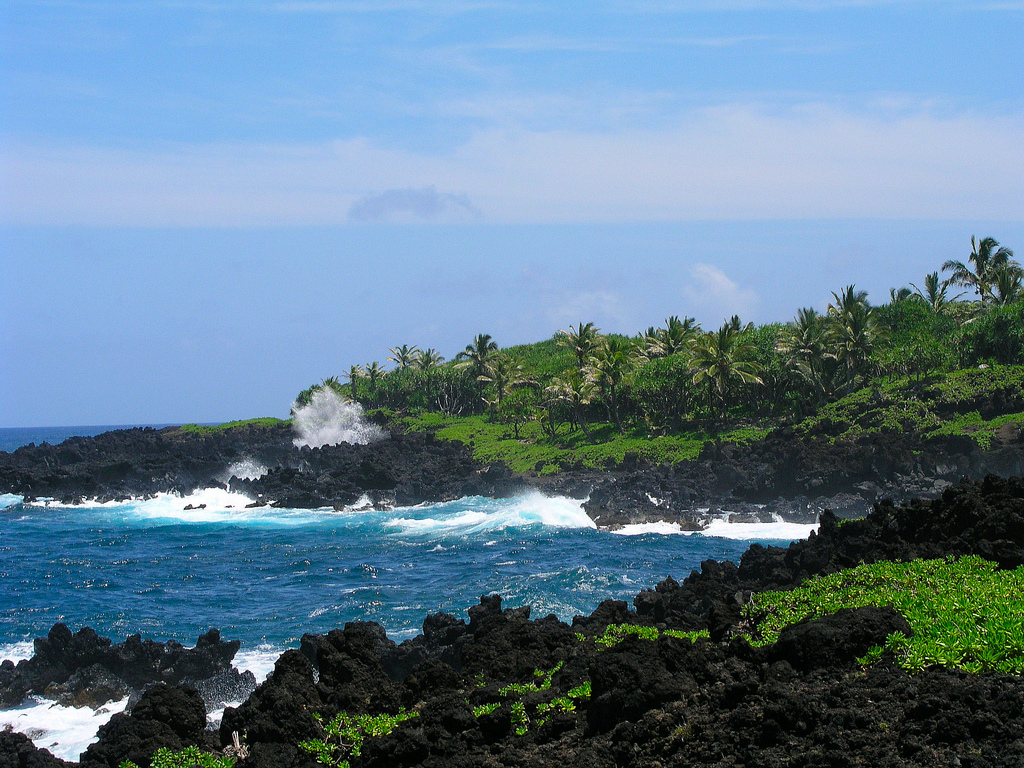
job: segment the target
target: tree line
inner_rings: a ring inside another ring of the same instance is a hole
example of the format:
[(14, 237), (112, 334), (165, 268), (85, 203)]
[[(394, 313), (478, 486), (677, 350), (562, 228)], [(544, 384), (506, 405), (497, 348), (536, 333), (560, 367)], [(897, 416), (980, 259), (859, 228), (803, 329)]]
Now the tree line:
[(694, 318), (673, 316), (633, 337), (602, 333), (592, 322), (578, 322), (544, 342), (501, 350), (489, 334), (480, 333), (449, 362), (435, 351), (405, 344), (390, 349), (391, 371), (379, 362), (350, 366), (342, 378), (332, 377), (299, 393), (296, 405), (306, 404), (318, 389), (328, 387), (365, 407), (410, 413), (434, 411), (453, 416), (486, 414), (511, 426), (517, 438), (522, 425), (535, 420), (552, 438), (576, 429), (592, 441), (597, 423), (623, 433), (630, 429), (657, 434), (745, 419), (801, 417), (875, 380), (908, 377), (914, 380), (979, 364), (1024, 364), (1024, 272), (1011, 251), (992, 239), (973, 240), (967, 262), (950, 260), (938, 271), (926, 275), (920, 284), (891, 290), (887, 303), (875, 305), (853, 284), (832, 293), (825, 313), (802, 307), (790, 322), (755, 326), (734, 316), (716, 330), (704, 330)]

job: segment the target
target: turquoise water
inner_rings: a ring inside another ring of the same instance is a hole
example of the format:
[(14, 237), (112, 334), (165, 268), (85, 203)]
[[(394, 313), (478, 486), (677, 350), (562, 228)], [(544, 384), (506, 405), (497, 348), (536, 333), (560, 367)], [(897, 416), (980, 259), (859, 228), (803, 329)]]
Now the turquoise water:
[[(191, 645), (208, 628), (219, 627), (226, 638), (243, 641), (234, 664), (264, 678), (283, 649), (296, 646), (303, 632), (324, 632), (354, 620), (378, 620), (396, 641), (418, 634), (426, 613), (443, 610), (461, 617), (484, 594), (501, 593), (507, 606), (532, 605), (534, 618), (552, 613), (564, 620), (591, 612), (604, 598), (628, 599), (670, 574), (680, 580), (707, 558), (736, 560), (752, 541), (784, 543), (807, 535), (812, 527), (780, 523), (756, 525), (716, 521), (705, 534), (683, 535), (667, 524), (636, 526), (619, 535), (595, 529), (577, 500), (531, 494), (513, 499), (474, 498), (389, 511), (244, 509), (249, 499), (212, 488), (187, 498), (165, 495), (144, 501), (66, 507), (43, 501), (27, 504), (18, 496), (0, 495), (0, 658), (20, 659), (31, 655), (31, 642), (60, 620), (75, 630), (87, 625), (118, 642), (130, 634)], [(31, 696), (21, 707), (0, 711), (0, 726), (31, 733), (36, 744), (65, 759), (77, 759), (100, 727), (125, 701), (97, 710), (64, 708)]]
[[(627, 599), (668, 575), (682, 579), (704, 559), (737, 559), (752, 540), (785, 541), (808, 532), (808, 526), (720, 524), (723, 536), (646, 534), (620, 535), (594, 529), (577, 501), (534, 494), (507, 500), (476, 498), (388, 511), (242, 509), (249, 499), (210, 489), (187, 499), (170, 496), (128, 503), (72, 507), (20, 503), (17, 497), (4, 497), (0, 519), (0, 645), (22, 642), (45, 633), (58, 620), (76, 629), (86, 624), (115, 640), (131, 633), (189, 643), (212, 626), (249, 648), (262, 645), (279, 649), (295, 644), (304, 631), (322, 632), (354, 620), (378, 620), (396, 640), (418, 633), (426, 613), (442, 610), (461, 615), (484, 594), (501, 593), (509, 605), (532, 605), (535, 617), (553, 612), (564, 620), (592, 611), (604, 598)], [(207, 504), (205, 509), (185, 511), (187, 505)]]

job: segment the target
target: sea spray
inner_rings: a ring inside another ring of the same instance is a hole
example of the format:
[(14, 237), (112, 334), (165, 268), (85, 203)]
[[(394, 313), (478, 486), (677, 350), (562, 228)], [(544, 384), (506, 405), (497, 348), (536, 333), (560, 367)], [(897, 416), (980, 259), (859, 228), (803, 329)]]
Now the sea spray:
[(298, 435), (293, 441), (295, 446), (316, 448), (346, 442), (352, 444), (365, 444), (388, 438), (388, 433), (365, 419), (362, 407), (357, 403), (346, 400), (330, 388), (324, 387), (314, 393), (309, 403), (294, 409), (293, 426)]

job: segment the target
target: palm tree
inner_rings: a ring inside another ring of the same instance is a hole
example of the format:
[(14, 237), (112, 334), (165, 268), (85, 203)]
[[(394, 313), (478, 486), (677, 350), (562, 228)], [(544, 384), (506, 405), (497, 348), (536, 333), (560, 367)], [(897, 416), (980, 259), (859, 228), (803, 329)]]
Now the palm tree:
[(828, 326), (825, 318), (812, 308), (800, 308), (796, 318), (781, 329), (775, 350), (786, 358), (786, 364), (805, 380), (812, 390), (816, 402), (821, 403), (828, 394), (824, 366), (828, 336)]
[(992, 291), (992, 300), (994, 304), (1001, 305), (1012, 303), (1024, 297), (1024, 283), (1022, 279), (1024, 275), (1021, 270), (1008, 266), (996, 271), (993, 276)]
[(915, 295), (910, 288), (904, 286), (898, 289), (894, 288), (890, 288), (890, 303), (894, 305), (910, 299)]
[(527, 375), (526, 368), (520, 360), (505, 354), (491, 354), (484, 365), (485, 373), (478, 377), (478, 381), (490, 384), (495, 394), (495, 399), (487, 402), (494, 407), (500, 405), (506, 394), (513, 390), (527, 386), (536, 385), (535, 381)]
[(478, 334), (470, 345), (456, 355), (455, 359), (460, 362), (457, 367), (461, 368), (469, 367), (477, 378), (484, 375), (486, 362), (492, 354), (498, 351), (498, 346), (489, 334)]
[(590, 357), (597, 351), (602, 339), (599, 329), (591, 321), (585, 324), (581, 322), (575, 328), (570, 325), (568, 331), (562, 329), (558, 333), (563, 336), (556, 343), (570, 349), (577, 358), (577, 368), (581, 373), (585, 368)]
[(368, 381), (369, 385), (369, 393), (371, 398), (376, 395), (377, 384), (386, 373), (386, 370), (381, 366), (379, 362), (375, 361), (365, 365), (365, 377)]
[(434, 348), (429, 348), (420, 352), (416, 364), (420, 370), (430, 370), (438, 366), (444, 362), (445, 358), (437, 353)]
[(352, 365), (344, 375), (345, 375), (349, 382), (350, 392), (350, 397), (354, 402), (357, 398), (357, 387), (356, 383), (357, 379), (366, 377), (366, 372), (362, 366), (358, 365)]
[(682, 320), (677, 316), (672, 316), (666, 319), (664, 328), (655, 329), (651, 327), (641, 338), (643, 345), (643, 355), (648, 359), (653, 359), (666, 357), (686, 351), (690, 347), (700, 331), (700, 327), (694, 318), (687, 317)]
[(828, 354), (845, 367), (847, 391), (852, 391), (860, 377), (866, 369), (876, 337), (880, 334), (880, 329), (873, 308), (867, 303), (867, 292), (856, 290), (854, 285), (849, 285), (840, 294), (832, 293), (835, 303), (828, 306), (828, 315), (831, 321), (830, 335), (831, 349)]
[(607, 396), (607, 403), (610, 417), (620, 432), (624, 433), (619, 414), (617, 392), (626, 376), (634, 366), (632, 342), (620, 337), (611, 337), (606, 339), (589, 360), (589, 370), (595, 382)]
[(973, 235), (971, 239), (972, 251), (968, 258), (974, 269), (957, 260), (949, 260), (943, 263), (942, 270), (952, 271), (948, 283), (965, 287), (978, 292), (981, 301), (986, 303), (993, 299), (993, 285), (999, 270), (1007, 267), (1020, 270), (1020, 265), (1012, 259), (1013, 251), (1000, 245), (994, 238), (985, 238), (978, 242)]
[(923, 302), (936, 314), (942, 314), (946, 309), (948, 305), (964, 294), (961, 293), (951, 299), (947, 295), (948, 281), (940, 281), (938, 272), (933, 272), (925, 276), (923, 290), (911, 282), (911, 286), (915, 289), (914, 297)]
[(694, 344), (694, 372), (692, 380), (695, 386), (707, 381), (708, 386), (710, 411), (714, 413), (716, 400), (720, 407), (720, 416), (724, 418), (727, 412), (734, 386), (761, 382), (759, 364), (749, 359), (755, 351), (752, 344), (743, 338), (743, 329), (737, 330), (740, 325), (735, 317), (715, 332), (708, 332), (699, 337)]
[(411, 346), (402, 344), (402, 346), (388, 349), (393, 354), (386, 359), (396, 363), (398, 369), (404, 369), (415, 364), (421, 355), (420, 350), (415, 345)]
[(578, 369), (568, 368), (563, 373), (561, 377), (553, 377), (550, 385), (546, 388), (545, 393), (554, 400), (568, 405), (573, 415), (574, 420), (580, 427), (589, 442), (594, 442), (584, 415), (584, 409), (593, 399), (596, 392), (594, 383), (589, 377), (582, 375)]

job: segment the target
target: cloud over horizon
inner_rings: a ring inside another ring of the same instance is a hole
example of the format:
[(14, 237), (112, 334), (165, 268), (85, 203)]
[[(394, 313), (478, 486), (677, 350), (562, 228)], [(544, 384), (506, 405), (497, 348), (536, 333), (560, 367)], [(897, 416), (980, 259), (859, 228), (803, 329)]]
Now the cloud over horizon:
[[(970, 114), (937, 116), (924, 109), (891, 117), (883, 109), (870, 112), (807, 104), (779, 113), (738, 103), (690, 112), (662, 129), (603, 131), (482, 128), (445, 154), (378, 146), (364, 137), (313, 144), (182, 144), (141, 149), (7, 141), (0, 148), (4, 185), (0, 192), (3, 221), (8, 224), (42, 224), (255, 226), (387, 221), (468, 221), (482, 216), (493, 223), (574, 223), (724, 219), (866, 218), (1019, 220), (1024, 204), (1024, 119)], [(461, 193), (438, 192), (438, 184)]]
[(379, 194), (365, 196), (355, 201), (348, 210), (349, 221), (371, 223), (413, 221), (456, 221), (481, 218), (481, 214), (466, 194), (439, 193), (434, 185), (419, 189), (409, 188), (391, 189)]

